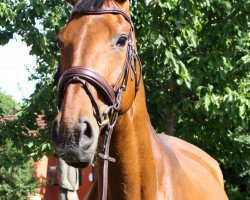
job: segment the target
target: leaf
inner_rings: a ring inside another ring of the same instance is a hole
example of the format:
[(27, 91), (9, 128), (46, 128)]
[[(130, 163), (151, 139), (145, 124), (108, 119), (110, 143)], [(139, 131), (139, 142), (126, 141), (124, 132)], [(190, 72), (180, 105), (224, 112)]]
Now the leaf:
[(239, 106), (239, 113), (240, 117), (244, 119), (245, 118), (244, 115), (246, 111), (246, 107), (244, 103), (243, 105)]
[(177, 41), (179, 46), (183, 45), (184, 42), (182, 40), (180, 36), (178, 36), (177, 38), (176, 36), (176, 41)]
[(47, 147), (47, 143), (44, 143), (42, 146), (41, 151), (44, 151)]
[(184, 81), (182, 80), (184, 79), (179, 78), (181, 79), (177, 79), (177, 83), (178, 85), (182, 85)]
[(173, 56), (172, 52), (171, 52), (167, 50), (165, 50), (165, 56), (166, 56), (164, 60), (164, 65), (168, 64), (169, 60), (173, 58)]
[(148, 5), (153, 1), (151, 0), (145, 0), (147, 6)]
[(30, 142), (26, 145), (30, 148), (32, 148), (34, 145), (34, 143), (32, 142)]
[(198, 86), (196, 89), (196, 96), (201, 97), (201, 92), (204, 87), (202, 86)]
[(204, 100), (205, 110), (208, 111), (209, 111), (209, 107), (211, 103), (210, 96), (207, 94), (206, 93)]

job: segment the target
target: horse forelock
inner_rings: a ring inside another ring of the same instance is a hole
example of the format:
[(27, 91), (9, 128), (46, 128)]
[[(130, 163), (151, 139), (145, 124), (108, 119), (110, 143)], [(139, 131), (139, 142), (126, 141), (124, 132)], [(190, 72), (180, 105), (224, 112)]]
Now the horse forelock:
[(92, 10), (96, 10), (100, 9), (103, 5), (105, 1), (106, 0), (80, 0), (74, 7), (73, 12), (78, 12)]

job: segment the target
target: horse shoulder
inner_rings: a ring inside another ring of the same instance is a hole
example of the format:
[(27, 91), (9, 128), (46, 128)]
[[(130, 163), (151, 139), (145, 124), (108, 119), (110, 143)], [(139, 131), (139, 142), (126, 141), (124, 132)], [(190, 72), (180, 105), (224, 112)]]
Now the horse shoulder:
[(204, 151), (197, 147), (185, 141), (175, 137), (166, 135), (164, 134), (159, 134), (159, 136), (163, 142), (167, 144), (169, 147), (175, 151), (179, 152), (183, 155), (194, 161), (196, 163), (200, 165), (205, 169), (212, 175), (222, 188), (224, 188), (224, 185), (223, 176), (220, 168), (218, 162), (209, 155)]

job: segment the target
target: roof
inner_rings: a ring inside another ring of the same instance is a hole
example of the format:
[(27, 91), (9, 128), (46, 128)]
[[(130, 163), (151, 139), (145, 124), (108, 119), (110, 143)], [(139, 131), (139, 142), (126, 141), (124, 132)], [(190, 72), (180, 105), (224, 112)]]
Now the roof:
[[(41, 115), (37, 115), (36, 122), (38, 126), (40, 129), (44, 129), (46, 126), (45, 120), (42, 118), (45, 116)], [(19, 118), (15, 115), (5, 115), (4, 117), (0, 118), (0, 122), (5, 122), (13, 120), (17, 120)]]

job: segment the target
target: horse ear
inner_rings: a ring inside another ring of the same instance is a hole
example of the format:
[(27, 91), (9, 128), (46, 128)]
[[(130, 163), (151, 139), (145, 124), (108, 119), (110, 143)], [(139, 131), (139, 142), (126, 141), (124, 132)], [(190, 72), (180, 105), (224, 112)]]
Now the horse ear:
[(115, 0), (116, 2), (122, 4), (126, 2), (129, 2), (129, 0)]
[(73, 6), (80, 0), (65, 0), (65, 1)]

